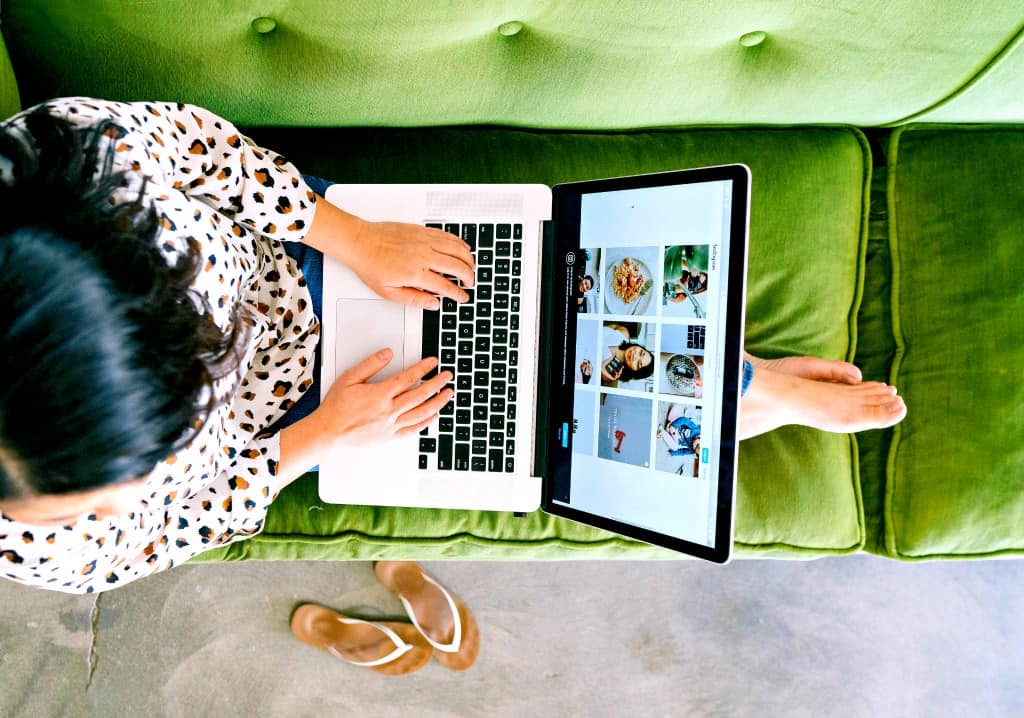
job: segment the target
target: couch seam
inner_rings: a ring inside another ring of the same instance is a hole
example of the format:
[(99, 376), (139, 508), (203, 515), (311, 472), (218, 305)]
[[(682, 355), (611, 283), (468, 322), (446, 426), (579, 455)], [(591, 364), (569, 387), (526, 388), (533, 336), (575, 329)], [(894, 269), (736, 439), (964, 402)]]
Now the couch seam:
[[(298, 541), (295, 534), (257, 534), (239, 543), (265, 544), (284, 543), (314, 544), (327, 544), (355, 539), (364, 539), (383, 545), (438, 545), (460, 542), (483, 544), (509, 544), (506, 539), (486, 537), (467, 532), (463, 532), (447, 536), (406, 538), (383, 536), (355, 531), (346, 532), (329, 536), (300, 535)], [(596, 547), (618, 546), (629, 551), (660, 548), (643, 542), (613, 536), (596, 541), (579, 541), (557, 537), (550, 537), (534, 540), (515, 539), (515, 543), (525, 546), (553, 545), (573, 549), (588, 549)], [(799, 546), (783, 542), (747, 543), (734, 541), (733, 548), (754, 549), (771, 549), (780, 548), (796, 552), (820, 555), (833, 555), (854, 553), (860, 550), (857, 544), (845, 547), (819, 547)]]
[[(853, 127), (851, 131), (860, 146), (862, 158), (862, 173), (863, 177), (860, 226), (857, 261), (857, 274), (854, 297), (848, 321), (848, 328), (850, 340), (845, 361), (850, 362), (854, 361), (859, 340), (858, 322), (862, 306), (866, 280), (866, 257), (869, 238), (870, 205), (871, 201), (871, 184), (873, 172), (872, 158), (869, 141), (859, 128)], [(859, 535), (856, 550), (863, 550), (866, 545), (866, 520), (859, 457), (859, 446), (854, 434), (849, 434), (853, 485), (857, 510), (858, 531)]]
[(1021, 25), (1010, 38), (995, 54), (991, 56), (965, 80), (950, 92), (938, 100), (918, 111), (897, 120), (879, 126), (890, 127), (907, 124), (925, 115), (936, 111), (948, 105), (971, 90), (979, 86), (1008, 58), (1020, 47), (1024, 45), (1024, 25)]
[[(898, 217), (896, 205), (896, 175), (899, 140), (906, 128), (900, 127), (895, 129), (889, 140), (889, 148), (887, 160), (886, 199), (889, 216), (888, 230), (891, 270), (890, 311), (893, 338), (895, 346), (889, 380), (890, 385), (897, 386), (906, 346), (900, 318), (901, 261), (899, 252), (898, 229)], [(896, 533), (894, 525), (895, 477), (895, 467), (902, 436), (902, 421), (894, 426), (886, 463), (883, 526), (886, 552), (895, 557), (901, 556), (896, 541)]]

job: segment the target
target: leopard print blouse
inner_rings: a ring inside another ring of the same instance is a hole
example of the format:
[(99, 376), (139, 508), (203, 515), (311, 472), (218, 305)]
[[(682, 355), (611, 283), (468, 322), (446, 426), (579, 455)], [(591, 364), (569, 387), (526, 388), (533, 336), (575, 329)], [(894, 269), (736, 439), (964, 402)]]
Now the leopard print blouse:
[[(193, 286), (207, 297), (217, 326), (227, 328), (232, 308), (240, 301), (252, 310), (256, 323), (239, 373), (216, 381), (214, 391), (222, 401), (199, 435), (188, 446), (160, 462), (145, 479), (144, 498), (135, 511), (119, 516), (83, 515), (65, 525), (28, 525), (0, 515), (0, 574), (16, 582), (69, 593), (98, 593), (173, 567), (202, 552), (253, 536), (262, 530), (268, 508), (278, 492), (279, 433), (261, 434), (287, 411), (311, 385), (319, 325), (305, 281), (280, 242), (302, 240), (312, 222), (317, 199), (294, 166), (277, 153), (259, 147), (225, 119), (194, 105), (160, 102), (117, 102), (74, 96), (46, 102), (51, 112), (84, 126), (110, 117), (118, 124), (117, 138), (108, 132), (109, 142), (115, 143), (115, 169), (131, 169), (138, 182), (115, 193), (115, 201), (133, 201), (147, 175), (146, 200), (155, 204), (162, 222), (159, 244), (169, 261), (187, 247), (183, 238), (191, 236), (200, 241), (206, 261)], [(10, 182), (10, 163), (0, 166), (0, 181)], [(27, 110), (2, 123), (17, 123)]]

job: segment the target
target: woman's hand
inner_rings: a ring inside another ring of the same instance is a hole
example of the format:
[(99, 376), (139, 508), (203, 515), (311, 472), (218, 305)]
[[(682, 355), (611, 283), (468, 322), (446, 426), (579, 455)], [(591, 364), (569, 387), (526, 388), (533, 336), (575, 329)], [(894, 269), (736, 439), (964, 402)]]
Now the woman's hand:
[(462, 289), (443, 275), (455, 276), (467, 287), (473, 287), (475, 278), (474, 259), (468, 245), (459, 238), (449, 233), (408, 223), (388, 222), (369, 222), (361, 219), (357, 236), (347, 247), (345, 261), (367, 286), (383, 298), (429, 310), (437, 310), (441, 305), (436, 295), (463, 302), (470, 298)]
[(430, 380), (417, 384), (423, 376), (437, 366), (438, 358), (430, 357), (387, 379), (376, 383), (368, 383), (369, 379), (386, 367), (392, 359), (392, 349), (382, 349), (339, 376), (314, 414), (330, 444), (363, 445), (383, 441), (417, 432), (433, 422), (442, 408), (450, 401), (454, 393), (450, 388), (444, 388), (453, 378), (451, 372), (442, 372)]

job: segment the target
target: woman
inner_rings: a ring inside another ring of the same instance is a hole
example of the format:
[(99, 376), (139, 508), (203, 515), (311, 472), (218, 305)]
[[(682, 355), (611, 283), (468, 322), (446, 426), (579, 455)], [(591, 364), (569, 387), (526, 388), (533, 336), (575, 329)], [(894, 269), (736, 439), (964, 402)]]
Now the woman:
[[(325, 202), (290, 162), (241, 135), (231, 123), (195, 105), (64, 98), (22, 112), (0, 125), (0, 351), (5, 380), (0, 386), (0, 575), (18, 582), (70, 593), (104, 591), (177, 565), (199, 553), (261, 532), (267, 509), (282, 489), (313, 466), (335, 444), (376, 442), (429, 426), (452, 396), (448, 371), (420, 382), (438, 363), (432, 356), (382, 382), (367, 383), (393, 359), (389, 350), (378, 350), (340, 376), (319, 405), (316, 379), (318, 331), (316, 277), (321, 253), (345, 263), (381, 297), (434, 310), (442, 296), (465, 302), (469, 297), (444, 274), (473, 287), (474, 258), (461, 240), (443, 232), (408, 224), (366, 222)], [(764, 362), (750, 357), (740, 433), (751, 436), (784, 423), (809, 421), (836, 432), (894, 424), (906, 412), (891, 386), (861, 382), (852, 365), (803, 357)]]
[(437, 307), (439, 295), (465, 302), (466, 293), (441, 275), (449, 274), (473, 286), (473, 258), (466, 245), (452, 235), (418, 226), (365, 222), (324, 202), (282, 156), (253, 144), (224, 119), (191, 105), (65, 98), (25, 111), (4, 123), (0, 143), (0, 295), (0, 351), (7, 380), (0, 392), (0, 576), (73, 594), (104, 590), (179, 564), (200, 552), (259, 533), (268, 507), (283, 487), (312, 467), (331, 443), (363, 443), (421, 430), (451, 398), (449, 372), (417, 384), (438, 362), (429, 357), (382, 383), (366, 383), (393, 358), (388, 350), (378, 351), (340, 377), (320, 407), (288, 425), (273, 426), (308, 393), (316, 405), (314, 378), (319, 325), (304, 277), (283, 247), (300, 242), (344, 262), (381, 296), (425, 308)]
[(608, 355), (601, 365), (601, 378), (603, 386), (618, 387), (619, 383), (648, 378), (653, 374), (654, 365), (652, 353), (645, 347), (632, 341), (629, 330), (619, 323), (605, 322), (603, 329), (604, 344), (607, 348)]

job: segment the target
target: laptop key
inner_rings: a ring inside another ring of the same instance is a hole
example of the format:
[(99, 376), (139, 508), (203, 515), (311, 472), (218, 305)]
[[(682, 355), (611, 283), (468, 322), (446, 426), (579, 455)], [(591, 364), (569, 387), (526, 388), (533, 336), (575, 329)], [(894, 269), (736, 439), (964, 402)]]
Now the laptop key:
[(510, 239), (512, 235), (512, 228), (511, 224), (498, 224), (496, 234), (497, 239)]
[(483, 248), (489, 248), (493, 247), (494, 235), (494, 224), (481, 224), (478, 228), (478, 247)]
[[(480, 438), (485, 439), (488, 435), (487, 424), (480, 422), (473, 422), (473, 438)], [(485, 444), (487, 442), (481, 442)]]
[(505, 473), (514, 473), (514, 458), (510, 456), (505, 458)]
[(427, 453), (433, 453), (437, 448), (436, 444), (436, 440), (431, 438), (421, 438), (419, 442), (419, 448), (420, 452)]
[(523, 228), (522, 224), (513, 224), (513, 239), (522, 239), (523, 235)]
[(500, 449), (492, 449), (488, 454), (488, 471), (493, 472), (501, 472), (502, 470), (504, 457)]
[(475, 250), (476, 246), (477, 227), (473, 224), (462, 224), (462, 230), (461, 237), (469, 246), (471, 250)]
[(469, 470), (469, 444), (465, 443), (457, 443), (455, 447), (455, 469), (461, 471)]
[(438, 438), (438, 470), (448, 470), (452, 468), (453, 440), (451, 436), (443, 435)]
[(443, 230), (448, 233), (452, 234), (456, 236), (460, 236), (460, 226), (457, 224), (445, 224)]
[[(439, 349), (438, 341), (439, 337), (440, 316), (438, 311), (423, 311), (423, 321), (422, 350), (421, 356), (426, 357), (437, 357)], [(424, 380), (430, 379), (438, 373), (435, 368), (425, 376)]]
[(482, 456), (486, 455), (487, 449), (487, 440), (473, 439), (471, 446), (471, 451), (474, 456)]
[(424, 470), (428, 468), (428, 456), (421, 454), (419, 457), (419, 469)]

